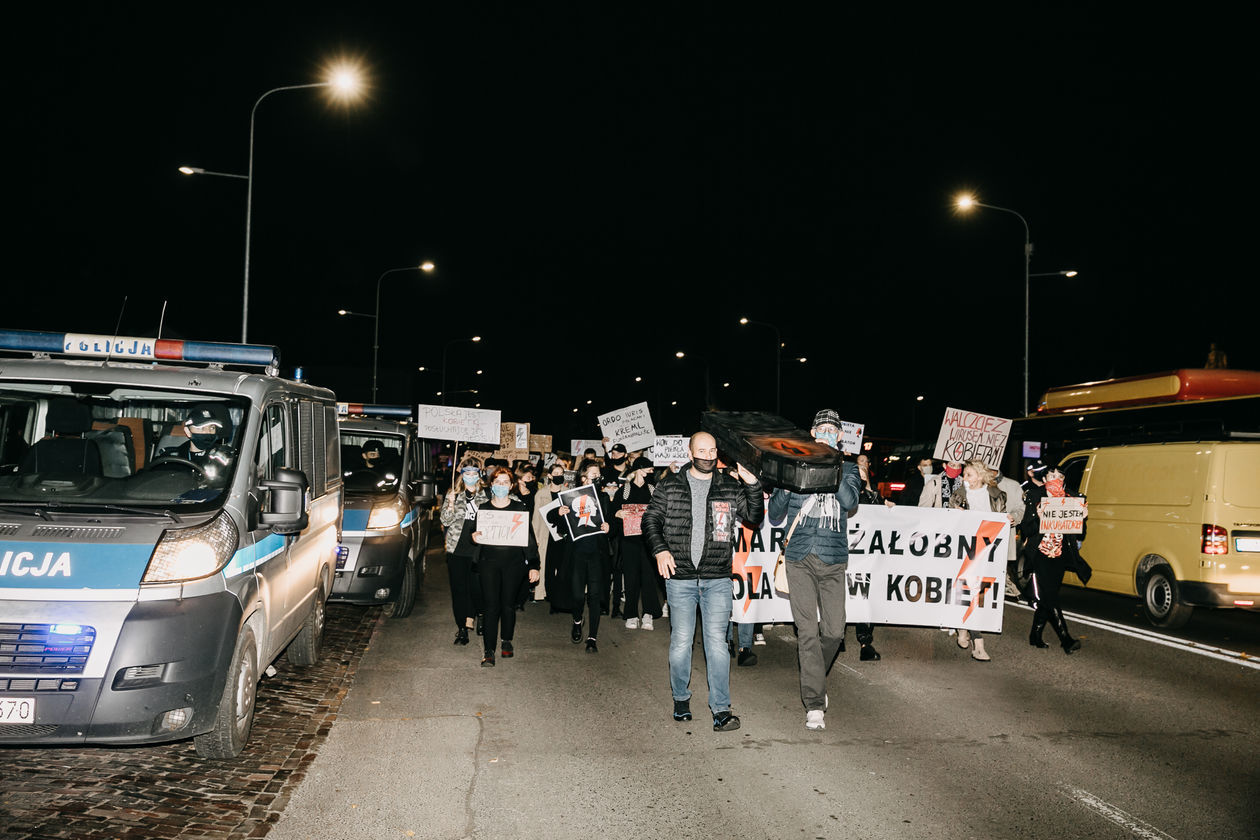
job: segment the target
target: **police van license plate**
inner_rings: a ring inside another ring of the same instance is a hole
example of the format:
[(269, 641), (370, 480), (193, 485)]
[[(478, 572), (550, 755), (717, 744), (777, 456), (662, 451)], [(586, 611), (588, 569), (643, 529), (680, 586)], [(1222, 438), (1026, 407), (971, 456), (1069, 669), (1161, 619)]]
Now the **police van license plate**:
[(0, 724), (35, 723), (35, 698), (14, 697), (2, 697), (0, 701)]

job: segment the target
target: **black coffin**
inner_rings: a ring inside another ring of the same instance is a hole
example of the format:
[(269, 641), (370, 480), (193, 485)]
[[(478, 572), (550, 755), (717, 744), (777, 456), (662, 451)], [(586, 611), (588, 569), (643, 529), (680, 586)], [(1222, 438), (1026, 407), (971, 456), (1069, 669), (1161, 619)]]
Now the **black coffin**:
[(790, 422), (776, 415), (760, 412), (707, 412), (701, 416), (701, 428), (715, 437), (723, 461), (737, 461), (758, 476), (767, 489), (777, 487), (801, 493), (829, 492), (838, 489), (841, 472), (842, 453), (814, 440), (807, 431), (798, 429)]

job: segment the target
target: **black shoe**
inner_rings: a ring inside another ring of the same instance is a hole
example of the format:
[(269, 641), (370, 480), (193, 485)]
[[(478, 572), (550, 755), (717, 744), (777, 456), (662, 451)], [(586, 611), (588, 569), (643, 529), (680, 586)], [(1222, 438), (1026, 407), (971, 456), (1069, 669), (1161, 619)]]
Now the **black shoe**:
[(732, 731), (740, 728), (740, 719), (728, 710), (715, 713), (713, 719), (713, 727), (714, 731)]
[(585, 648), (586, 653), (598, 653), (597, 643), (595, 638), (587, 638)]
[(481, 667), (485, 668), (487, 667), (495, 667), (495, 660), (493, 651), (486, 651), (481, 662)]
[(1072, 637), (1067, 628), (1061, 609), (1057, 608), (1050, 613), (1049, 620), (1051, 625), (1060, 640), (1061, 646), (1065, 653), (1069, 655), (1081, 648), (1080, 642)]
[(872, 644), (861, 645), (860, 652), (860, 661), (879, 661), (881, 657), (877, 650), (873, 646)]
[(606, 607), (601, 607), (600, 614), (602, 616), (609, 616), (609, 609)]
[(689, 700), (674, 700), (673, 720), (678, 721), (688, 721), (693, 719), (689, 704)]
[(583, 633), (583, 625), (582, 621), (572, 622), (571, 639), (574, 644), (580, 643), (582, 641)]
[(484, 635), (484, 614), (478, 614), (476, 618), (476, 635), (480, 636)]
[(469, 644), (468, 627), (460, 627), (455, 638), (453, 644), (460, 645), (465, 645)]
[(1044, 641), (1042, 637), (1046, 621), (1034, 619), (1029, 637), (1029, 645), (1040, 649), (1048, 649), (1049, 645)]
[(846, 647), (845, 640), (841, 639), (839, 643), (838, 649), (838, 653), (843, 653), (846, 651)]
[(610, 618), (618, 618), (623, 617), (623, 613), (619, 607), (612, 609)]
[(744, 648), (739, 650), (737, 658), (737, 666), (753, 666), (757, 664), (758, 660), (757, 655), (748, 648)]
[(514, 657), (513, 643), (509, 640), (503, 640), (501, 644), (501, 657), (505, 659)]
[(737, 652), (734, 640), (732, 639), (728, 639), (728, 651), (731, 656), (735, 656)]

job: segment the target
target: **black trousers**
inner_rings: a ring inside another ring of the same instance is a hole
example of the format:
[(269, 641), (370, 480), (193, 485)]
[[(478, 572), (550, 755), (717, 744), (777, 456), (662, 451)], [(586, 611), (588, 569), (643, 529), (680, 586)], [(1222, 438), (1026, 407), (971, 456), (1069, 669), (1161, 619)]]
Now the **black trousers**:
[(572, 557), (571, 580), (571, 608), (574, 622), (582, 622), (584, 603), (588, 607), (589, 625), (586, 636), (596, 639), (600, 622), (601, 596), (608, 588), (606, 555), (601, 551), (581, 552), (575, 551)]
[(525, 565), (518, 559), (493, 559), (484, 557), (479, 561), (482, 597), (484, 606), (484, 650), (491, 653), (495, 650), (501, 629), (503, 641), (513, 641), (516, 621), (516, 606), (518, 592), (527, 572)]
[[(655, 560), (649, 557), (642, 537), (630, 537), (621, 538), (622, 570), (625, 582), (626, 603), (624, 611), (625, 618), (635, 618), (646, 614), (658, 619), (661, 615), (661, 604), (656, 583), (658, 572)], [(638, 611), (640, 599), (642, 599), (642, 612)]]
[(1026, 558), (1032, 561), (1032, 574), (1033, 596), (1035, 607), (1034, 622), (1044, 625), (1059, 607), (1059, 598), (1061, 586), (1066, 567), (1063, 558), (1049, 558), (1034, 548), (1029, 548)]
[(870, 645), (873, 641), (873, 624), (867, 623), (855, 623), (856, 637), (860, 645)]
[(471, 557), (447, 553), (446, 557), (454, 617), (457, 627), (466, 627), (466, 619), (475, 617), (481, 610), (481, 594), (478, 581), (473, 569)]
[[(601, 607), (605, 612), (609, 611), (610, 607), (617, 608), (623, 594), (622, 565), (620, 544), (623, 538), (610, 536), (608, 540), (609, 552), (604, 564), (604, 582), (601, 594)], [(611, 599), (609, 592), (611, 585)]]

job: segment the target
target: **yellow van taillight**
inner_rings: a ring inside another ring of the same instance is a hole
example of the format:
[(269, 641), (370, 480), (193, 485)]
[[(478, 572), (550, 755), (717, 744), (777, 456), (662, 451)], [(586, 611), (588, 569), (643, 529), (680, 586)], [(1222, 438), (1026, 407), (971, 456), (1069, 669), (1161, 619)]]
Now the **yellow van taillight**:
[(1202, 542), (1201, 553), (1209, 555), (1223, 555), (1227, 553), (1228, 547), (1228, 534), (1226, 528), (1210, 524), (1203, 524), (1202, 529)]

